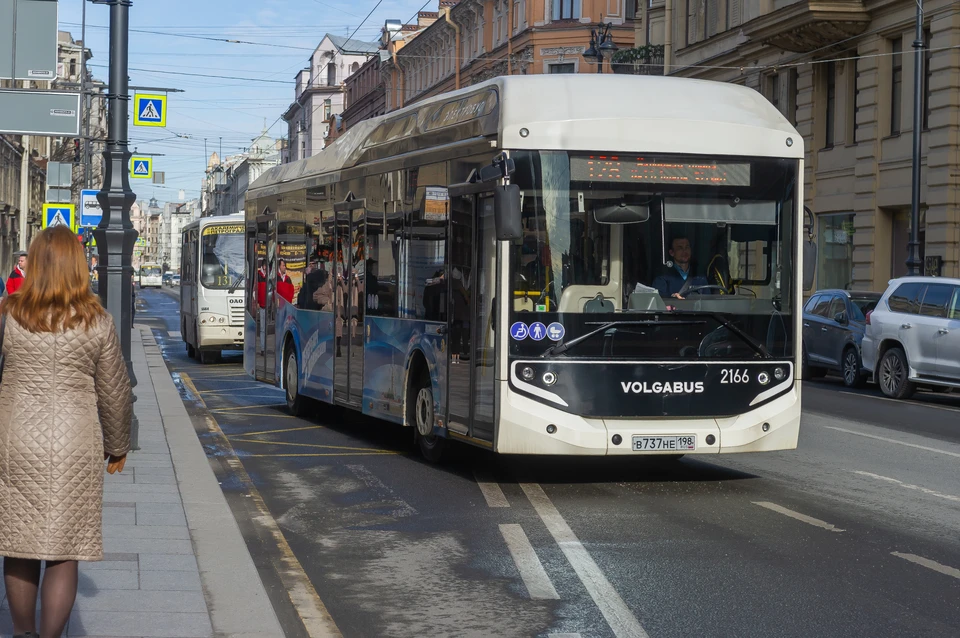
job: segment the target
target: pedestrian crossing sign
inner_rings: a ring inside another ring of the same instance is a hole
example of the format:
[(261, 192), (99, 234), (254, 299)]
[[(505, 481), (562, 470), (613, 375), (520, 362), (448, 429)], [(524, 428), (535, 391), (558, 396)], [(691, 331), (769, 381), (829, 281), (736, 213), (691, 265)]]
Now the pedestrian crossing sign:
[(153, 171), (152, 158), (146, 157), (132, 157), (130, 165), (130, 178), (143, 178), (152, 179), (153, 175)]
[(134, 100), (134, 126), (166, 127), (166, 95), (136, 94)]
[(65, 226), (75, 232), (78, 228), (76, 222), (75, 208), (73, 204), (45, 203), (43, 207), (42, 228), (48, 228), (58, 226)]

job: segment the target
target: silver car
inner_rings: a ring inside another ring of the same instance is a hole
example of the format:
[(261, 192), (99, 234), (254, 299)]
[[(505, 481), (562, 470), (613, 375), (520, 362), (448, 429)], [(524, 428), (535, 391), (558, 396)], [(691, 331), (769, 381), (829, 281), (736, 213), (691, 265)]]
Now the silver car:
[(905, 277), (892, 280), (875, 309), (866, 315), (866, 326), (862, 344), (862, 357), (864, 369), (870, 371), (884, 394), (889, 397), (901, 399), (910, 397), (920, 385), (935, 389), (960, 388), (960, 279), (932, 277)]

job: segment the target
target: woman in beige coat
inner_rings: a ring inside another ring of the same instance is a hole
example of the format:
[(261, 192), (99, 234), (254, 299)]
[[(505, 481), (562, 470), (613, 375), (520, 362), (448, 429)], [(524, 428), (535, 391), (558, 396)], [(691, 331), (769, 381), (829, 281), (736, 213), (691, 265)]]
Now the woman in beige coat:
[[(109, 458), (108, 472), (121, 471), (129, 448), (132, 413), (130, 384), (114, 323), (91, 290), (83, 250), (75, 235), (64, 226), (41, 231), (29, 248), (30, 269), (22, 287), (0, 305), (3, 326), (3, 376), (0, 385), (0, 546), (7, 594), (16, 636), (52, 638), (62, 635), (76, 598), (79, 560), (94, 561), (102, 559), (102, 499), (104, 460)], [(40, 633), (36, 633), (35, 620), (38, 588), (41, 600)], [(47, 561), (41, 590), (40, 585), (41, 561)]]

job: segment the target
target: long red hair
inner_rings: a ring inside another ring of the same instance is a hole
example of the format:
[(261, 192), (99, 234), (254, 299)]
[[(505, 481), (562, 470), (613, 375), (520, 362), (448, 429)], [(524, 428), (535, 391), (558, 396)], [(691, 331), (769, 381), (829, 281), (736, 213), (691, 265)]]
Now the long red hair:
[(24, 328), (31, 332), (55, 332), (79, 327), (88, 328), (106, 314), (98, 296), (92, 292), (84, 251), (76, 235), (65, 226), (56, 226), (40, 232), (30, 245), (27, 257), (27, 268), (23, 284), (18, 291), (8, 297), (0, 308), (0, 313), (9, 314)]

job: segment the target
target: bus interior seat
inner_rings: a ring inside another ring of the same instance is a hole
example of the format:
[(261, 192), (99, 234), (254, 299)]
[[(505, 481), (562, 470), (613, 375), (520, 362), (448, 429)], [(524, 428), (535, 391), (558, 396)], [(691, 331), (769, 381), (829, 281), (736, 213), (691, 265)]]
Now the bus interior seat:
[(633, 310), (658, 311), (666, 311), (666, 306), (660, 294), (655, 292), (635, 292), (630, 294), (628, 302), (628, 309)]
[(583, 313), (610, 313), (615, 312), (615, 306), (612, 300), (604, 297), (602, 293), (598, 292), (595, 298), (589, 300), (583, 305)]

